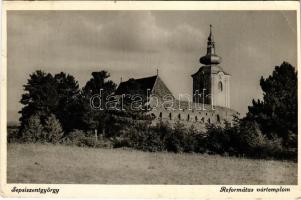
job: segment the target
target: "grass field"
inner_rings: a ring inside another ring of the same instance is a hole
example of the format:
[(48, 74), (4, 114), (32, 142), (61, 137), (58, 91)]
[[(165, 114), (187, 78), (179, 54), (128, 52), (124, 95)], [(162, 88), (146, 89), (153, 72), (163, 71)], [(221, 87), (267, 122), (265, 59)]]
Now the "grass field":
[(55, 183), (110, 184), (297, 184), (297, 163), (280, 161), (256, 160), (217, 156), (213, 155), (193, 154), (152, 153), (126, 149), (102, 149), (84, 148), (58, 145), (24, 144), (8, 144), (8, 183)]

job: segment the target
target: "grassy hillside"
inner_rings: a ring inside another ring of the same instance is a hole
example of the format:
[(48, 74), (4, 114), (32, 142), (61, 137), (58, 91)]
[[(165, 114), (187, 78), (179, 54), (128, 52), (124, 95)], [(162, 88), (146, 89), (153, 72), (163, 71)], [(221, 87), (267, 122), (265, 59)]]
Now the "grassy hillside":
[(8, 183), (67, 183), (102, 184), (106, 183), (111, 184), (297, 184), (297, 163), (276, 161), (242, 159), (236, 158), (197, 154), (151, 153), (125, 149), (102, 149), (84, 148), (58, 145), (22, 144), (8, 144)]

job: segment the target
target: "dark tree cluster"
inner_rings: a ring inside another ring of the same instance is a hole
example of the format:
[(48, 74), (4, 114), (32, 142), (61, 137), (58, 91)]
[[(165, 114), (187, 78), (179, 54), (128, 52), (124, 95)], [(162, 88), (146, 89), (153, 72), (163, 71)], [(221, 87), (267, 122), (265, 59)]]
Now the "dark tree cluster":
[[(113, 81), (109, 80), (110, 75), (107, 71), (94, 72), (83, 88), (80, 89), (78, 83), (73, 76), (62, 72), (54, 75), (40, 71), (31, 74), (26, 85), (24, 85), (24, 93), (20, 102), (24, 105), (21, 111), (19, 136), (26, 141), (31, 142), (50, 142), (54, 143), (59, 141), (59, 139), (69, 138), (70, 133), (77, 135), (79, 134), (87, 136), (92, 140), (97, 140), (99, 134), (108, 138), (118, 136), (132, 124), (140, 120), (146, 120), (150, 121), (152, 118), (144, 113), (146, 111), (131, 111), (130, 106), (133, 100), (130, 98), (125, 98), (123, 108), (119, 110), (112, 110), (105, 106), (116, 89), (116, 85)], [(141, 90), (137, 83), (133, 81), (132, 85), (133, 95)], [(50, 133), (51, 128), (59, 132), (55, 136)], [(94, 95), (101, 97), (93, 99), (93, 107), (91, 104)]]
[[(21, 111), (19, 135), (27, 141), (40, 141), (49, 142), (58, 141), (60, 137), (68, 135), (72, 130), (100, 130), (104, 129), (106, 119), (107, 119), (106, 110), (92, 110), (90, 104), (90, 99), (93, 94), (99, 93), (100, 88), (104, 89), (104, 100), (106, 96), (114, 92), (117, 85), (108, 79), (110, 75), (104, 71), (92, 73), (92, 77), (81, 90), (78, 83), (73, 76), (62, 72), (53, 76), (52, 74), (41, 71), (36, 71), (35, 73), (31, 74), (26, 85), (24, 85), (24, 89), (25, 93), (23, 94), (20, 102), (24, 105)], [(57, 134), (61, 136), (45, 136), (47, 132), (51, 132), (57, 125), (60, 129), (59, 132), (65, 134)]]
[(263, 91), (263, 100), (252, 101), (253, 106), (249, 106), (249, 111), (247, 114), (246, 120), (254, 121), (258, 124), (260, 129), (263, 133), (266, 136), (270, 139), (277, 138), (281, 139), (284, 146), (290, 148), (297, 148), (297, 118), (298, 114), (297, 103), (297, 73), (294, 67), (287, 62), (283, 62), (280, 66), (276, 66), (274, 70), (272, 75), (265, 79), (261, 76), (260, 85)]

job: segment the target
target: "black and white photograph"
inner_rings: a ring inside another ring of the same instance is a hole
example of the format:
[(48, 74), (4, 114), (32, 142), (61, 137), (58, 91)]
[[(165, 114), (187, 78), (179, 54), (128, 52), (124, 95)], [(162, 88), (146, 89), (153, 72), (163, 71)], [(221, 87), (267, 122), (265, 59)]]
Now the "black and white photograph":
[[(231, 185), (235, 187), (220, 187), (218, 191), (246, 192), (247, 188), (234, 189), (240, 185), (270, 185), (270, 188), (260, 187), (265, 192), (286, 192), (288, 186), (298, 186), (298, 96), (297, 83), (299, 26), (297, 18), (299, 10), (154, 10), (100, 9), (94, 10), (6, 10), (6, 21), (6, 86), (7, 90), (6, 97), (6, 183), (11, 184), (71, 184), (148, 185)], [(55, 188), (43, 192), (57, 193)], [(10, 189), (18, 193), (18, 186)]]

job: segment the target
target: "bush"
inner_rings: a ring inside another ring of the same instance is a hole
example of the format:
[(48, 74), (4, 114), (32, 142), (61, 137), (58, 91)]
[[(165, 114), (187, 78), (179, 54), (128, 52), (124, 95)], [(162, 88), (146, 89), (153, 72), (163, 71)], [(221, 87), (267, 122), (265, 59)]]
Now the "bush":
[(21, 131), (22, 139), (23, 142), (29, 142), (34, 143), (38, 142), (45, 143), (54, 143), (54, 144), (59, 142), (63, 134), (62, 128), (57, 118), (52, 113), (46, 120), (44, 125), (41, 123), (40, 116), (36, 114), (30, 117), (27, 123)]
[(12, 127), (8, 126), (7, 129), (7, 142), (10, 143), (20, 142), (20, 136), (18, 131), (18, 127)]
[(38, 115), (33, 115), (29, 118), (28, 122), (22, 130), (21, 132), (22, 136), (22, 141), (27, 142), (32, 142), (34, 143), (40, 141), (44, 142), (46, 138), (46, 134), (40, 120), (40, 116)]
[(98, 139), (96, 141), (95, 135), (90, 132), (85, 133), (85, 132), (81, 130), (75, 129), (62, 139), (62, 143), (68, 145), (73, 145), (81, 147), (85, 147), (104, 148), (111, 148), (112, 146), (112, 142), (107, 139), (103, 137), (98, 137)]
[(46, 120), (44, 128), (44, 131), (47, 137), (42, 139), (47, 141), (45, 142), (49, 142), (54, 144), (58, 143), (61, 138), (63, 135), (64, 134), (60, 123), (58, 119), (56, 118), (54, 114), (51, 114)]
[(210, 152), (208, 153), (217, 154), (221, 154), (221, 155), (229, 152), (229, 149), (231, 144), (230, 137), (225, 131), (222, 127), (214, 125), (215, 124), (208, 124), (207, 127), (206, 147), (206, 149)]
[(140, 122), (135, 124), (131, 127), (127, 128), (122, 136), (114, 138), (114, 147), (130, 147), (141, 150), (146, 151), (154, 152), (159, 151), (182, 152), (205, 152), (204, 143), (204, 134), (197, 131), (193, 126), (187, 130), (179, 121), (175, 125), (173, 129), (168, 122), (164, 122), (160, 121), (155, 126), (151, 126), (147, 123)]
[[(263, 134), (258, 124), (254, 121), (245, 118), (237, 121), (232, 126), (226, 121), (224, 126), (219, 126), (212, 124), (207, 124), (207, 132), (203, 133), (199, 131), (192, 126), (188, 129), (182, 124), (178, 122), (172, 127), (169, 123), (160, 121), (154, 126), (150, 125), (149, 120), (137, 120), (125, 119), (129, 121), (126, 126), (119, 130), (119, 133), (115, 135), (100, 135), (97, 140), (93, 132), (84, 132), (81, 130), (75, 130), (71, 132), (60, 141), (64, 144), (74, 145), (84, 147), (105, 148), (112, 147), (116, 148), (123, 147), (129, 147), (140, 150), (153, 152), (162, 151), (168, 151), (177, 153), (182, 152), (210, 153), (211, 154), (231, 155), (255, 158), (268, 158), (297, 160), (297, 148), (288, 148), (284, 143), (282, 139), (276, 136), (268, 137)], [(30, 118), (27, 126), (23, 130), (23, 135), (24, 141), (31, 142), (48, 142), (57, 143), (61, 137), (63, 133), (58, 120), (52, 115), (46, 120), (44, 129), (40, 122), (39, 115), (35, 115)]]
[(254, 121), (243, 119), (231, 127), (226, 122), (225, 127), (221, 127), (213, 125), (212, 124), (207, 126), (208, 130), (207, 131), (208, 136), (206, 138), (206, 149), (212, 153), (232, 155), (248, 157), (253, 158), (262, 158), (266, 159), (268, 158), (297, 160), (297, 149), (289, 148), (291, 149), (286, 148), (283, 144), (283, 140), (275, 135), (270, 138), (266, 137), (262, 132), (258, 124)]
[(281, 138), (275, 137), (274, 138), (267, 140), (267, 141), (264, 147), (264, 150), (261, 151), (264, 152), (265, 157), (272, 158), (280, 159), (283, 160), (283, 159), (290, 160), (297, 162), (297, 148), (287, 148), (287, 147), (283, 145), (283, 141)]
[(156, 127), (152, 127), (148, 126), (148, 122), (140, 122), (142, 123), (138, 123), (131, 128), (129, 128), (123, 140), (123, 142), (119, 143), (119, 145), (123, 143), (127, 146), (133, 147), (133, 148), (145, 151), (149, 151), (153, 152), (158, 151), (163, 151), (164, 149), (164, 145), (163, 140), (166, 130), (163, 130), (167, 128), (168, 127), (162, 124), (158, 124)]
[(130, 143), (129, 139), (127, 138), (120, 137), (117, 137), (113, 138), (112, 144), (113, 148), (128, 147), (133, 147)]
[(96, 137), (91, 137), (91, 136), (89, 137), (85, 137), (80, 140), (79, 146), (84, 147), (97, 147), (97, 143), (98, 143), (95, 138)]
[(263, 158), (286, 159), (294, 159), (294, 154), (283, 145), (283, 140), (275, 134), (270, 134), (270, 138), (263, 134), (258, 124), (254, 121), (243, 119), (240, 124), (239, 134), (240, 140), (240, 144), (237, 149), (242, 155), (253, 158)]
[(204, 133), (200, 132), (200, 133), (195, 134), (193, 138), (195, 142), (194, 152), (199, 153), (203, 153), (207, 152), (206, 143), (206, 135)]
[(61, 140), (63, 141), (61, 141), (63, 144), (72, 145), (80, 146), (81, 141), (85, 138), (85, 132), (81, 130), (76, 129), (72, 131), (73, 132), (68, 133), (68, 135)]
[(184, 140), (185, 136), (183, 135), (187, 134), (185, 129), (184, 125), (177, 121), (174, 127), (174, 130), (167, 132), (164, 143), (165, 143), (166, 149), (168, 151), (175, 152), (175, 153), (184, 151), (184, 144), (185, 144)]
[(262, 145), (260, 149), (261, 153), (260, 155), (257, 155), (257, 157), (261, 157), (260, 156), (264, 158), (266, 157), (269, 158), (281, 158), (285, 150), (284, 149), (282, 145), (282, 139), (278, 138), (279, 137), (275, 137), (271, 139), (266, 139), (264, 145)]
[(192, 125), (189, 130), (188, 129), (186, 134), (184, 134), (183, 143), (183, 152), (195, 152), (197, 151), (198, 141), (196, 139), (197, 132), (194, 126)]

